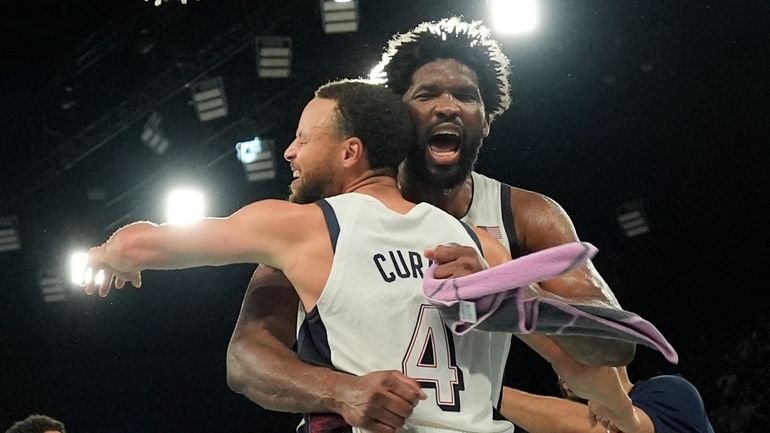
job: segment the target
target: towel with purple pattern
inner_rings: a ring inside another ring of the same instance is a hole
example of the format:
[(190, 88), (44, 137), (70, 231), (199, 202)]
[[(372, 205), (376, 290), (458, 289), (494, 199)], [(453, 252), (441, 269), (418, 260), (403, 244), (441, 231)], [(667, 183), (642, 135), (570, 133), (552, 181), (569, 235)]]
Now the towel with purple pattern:
[(655, 326), (635, 313), (615, 308), (569, 303), (555, 297), (546, 297), (538, 294), (528, 285), (562, 275), (582, 265), (597, 253), (597, 249), (588, 242), (574, 242), (550, 248), (526, 255), (492, 268), (460, 278), (438, 279), (433, 278), (434, 265), (429, 268), (424, 279), (424, 294), (431, 304), (438, 306), (444, 320), (455, 334), (463, 334), (473, 329), (491, 332), (511, 332), (517, 334), (543, 334), (611, 338), (644, 345), (660, 351), (669, 362), (678, 363), (677, 353)]

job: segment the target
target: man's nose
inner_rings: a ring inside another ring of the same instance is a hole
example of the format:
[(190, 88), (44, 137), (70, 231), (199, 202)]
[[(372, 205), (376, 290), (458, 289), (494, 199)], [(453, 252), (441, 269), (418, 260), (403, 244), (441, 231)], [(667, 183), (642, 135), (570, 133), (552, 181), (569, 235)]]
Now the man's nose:
[(458, 115), (460, 111), (459, 101), (452, 95), (448, 93), (442, 93), (437, 99), (435, 109), (436, 113), (448, 117), (454, 117)]
[(296, 142), (292, 141), (285, 151), (283, 155), (283, 156), (286, 161), (290, 161), (294, 159), (296, 156), (296, 152), (294, 144)]

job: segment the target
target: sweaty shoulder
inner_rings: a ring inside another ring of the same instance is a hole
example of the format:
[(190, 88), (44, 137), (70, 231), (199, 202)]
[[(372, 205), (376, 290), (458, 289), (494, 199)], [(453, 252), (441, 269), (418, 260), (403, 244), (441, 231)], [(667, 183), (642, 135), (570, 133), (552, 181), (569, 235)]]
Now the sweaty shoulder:
[(258, 226), (264, 231), (274, 230), (283, 234), (282, 238), (303, 238), (306, 233), (317, 230), (317, 226), (324, 223), (323, 215), (319, 206), (315, 204), (297, 204), (282, 200), (269, 199), (256, 202), (246, 206), (232, 215), (230, 219), (236, 219), (249, 226)]
[(578, 237), (575, 231), (574, 226), (568, 214), (556, 201), (542, 194), (519, 188), (511, 187), (511, 202), (518, 239), (524, 252), (531, 252), (570, 242), (578, 241)]
[(273, 211), (278, 213), (282, 216), (291, 217), (295, 215), (312, 215), (319, 207), (315, 203), (307, 204), (299, 204), (290, 202), (285, 200), (271, 199), (267, 199), (258, 201), (246, 206), (235, 214), (246, 211), (249, 212), (258, 212)]

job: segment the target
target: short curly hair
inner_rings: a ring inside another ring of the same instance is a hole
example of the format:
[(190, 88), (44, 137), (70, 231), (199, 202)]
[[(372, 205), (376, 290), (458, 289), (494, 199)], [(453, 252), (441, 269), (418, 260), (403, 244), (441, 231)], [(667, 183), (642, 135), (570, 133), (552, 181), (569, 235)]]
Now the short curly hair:
[(361, 79), (346, 79), (327, 83), (316, 90), (316, 97), (337, 101), (337, 128), (344, 136), (357, 137), (363, 142), (371, 169), (390, 168), (394, 177), (400, 163), (405, 159), (413, 143), (414, 137), (408, 108), (402, 102), (400, 96), (385, 86)]
[(490, 121), (500, 116), (507, 110), (511, 103), (510, 88), (510, 61), (502, 51), (500, 44), (490, 37), (490, 30), (479, 21), (467, 22), (458, 17), (451, 17), (437, 21), (423, 22), (407, 33), (395, 35), (389, 42), (380, 62), (372, 71), (370, 78), (385, 84), (399, 94), (404, 94), (411, 84), (413, 73), (422, 66), (437, 59), (451, 58), (467, 66), (476, 73), (482, 98), (484, 102), (487, 115)]
[(66, 433), (65, 427), (63, 423), (57, 420), (47, 416), (38, 414), (32, 414), (25, 419), (14, 423), (5, 433), (43, 433), (47, 431), (58, 431), (62, 433)]

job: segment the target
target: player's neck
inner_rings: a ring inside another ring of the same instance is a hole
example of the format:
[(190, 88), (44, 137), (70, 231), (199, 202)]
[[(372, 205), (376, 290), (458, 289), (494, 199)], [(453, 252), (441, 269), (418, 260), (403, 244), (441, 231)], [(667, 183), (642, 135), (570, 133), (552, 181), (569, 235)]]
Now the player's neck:
[(415, 202), (427, 202), (449, 213), (457, 218), (462, 218), (468, 213), (473, 197), (473, 181), (470, 175), (461, 183), (453, 188), (447, 189), (437, 188), (427, 182), (412, 179), (402, 171), (399, 179), (402, 193), (406, 199)]
[(394, 192), (400, 196), (397, 185), (397, 182), (388, 169), (377, 169), (373, 170), (367, 170), (349, 180), (345, 185), (343, 192), (348, 193), (354, 192), (363, 193), (375, 196), (382, 194), (390, 194)]
[(349, 183), (343, 192), (347, 193), (354, 192), (368, 195), (377, 199), (392, 210), (401, 213), (407, 213), (416, 205), (405, 199), (398, 188), (396, 178), (387, 170), (368, 170)]

